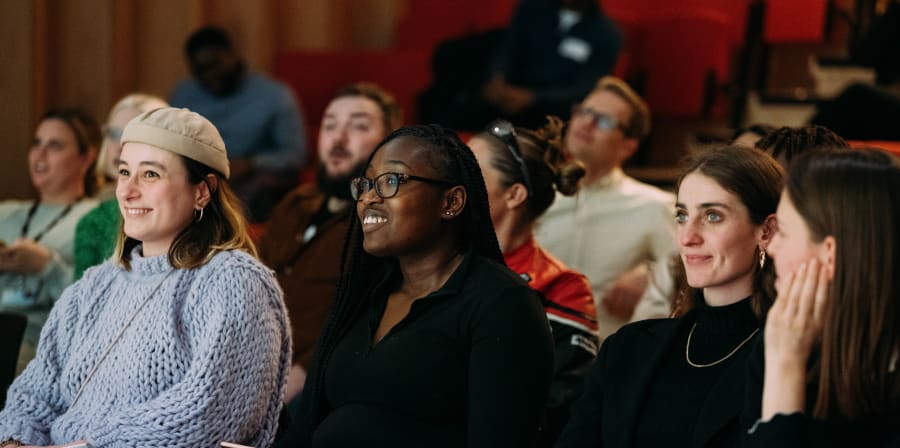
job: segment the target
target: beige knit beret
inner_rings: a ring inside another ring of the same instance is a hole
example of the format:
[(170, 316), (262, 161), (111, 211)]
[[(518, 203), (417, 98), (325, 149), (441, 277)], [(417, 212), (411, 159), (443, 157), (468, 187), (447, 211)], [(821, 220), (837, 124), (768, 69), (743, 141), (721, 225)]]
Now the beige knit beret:
[(201, 163), (219, 172), (227, 179), (231, 173), (224, 142), (214, 125), (200, 114), (181, 108), (166, 107), (145, 112), (132, 119), (126, 126), (121, 137), (122, 146), (129, 142), (143, 143), (181, 155)]

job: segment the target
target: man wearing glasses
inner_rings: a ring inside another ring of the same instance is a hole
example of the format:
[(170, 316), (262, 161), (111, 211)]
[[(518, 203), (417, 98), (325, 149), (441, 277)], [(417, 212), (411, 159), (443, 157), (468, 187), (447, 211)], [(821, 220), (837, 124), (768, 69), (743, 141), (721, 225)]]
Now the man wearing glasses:
[(540, 221), (536, 234), (538, 242), (570, 267), (584, 273), (590, 281), (596, 301), (600, 336), (604, 338), (629, 321), (669, 315), (672, 284), (669, 263), (676, 251), (674, 239), (675, 229), (673, 214), (675, 199), (673, 195), (626, 176), (620, 167), (638, 148), (641, 140), (649, 134), (650, 114), (646, 103), (621, 79), (608, 76), (601, 79), (591, 93), (579, 104), (574, 107), (564, 142), (568, 154), (584, 164), (586, 172), (577, 195), (570, 197), (559, 195)]
[(331, 305), (339, 277), (339, 259), (352, 214), (351, 180), (360, 174), (373, 150), (388, 133), (402, 124), (400, 106), (391, 95), (373, 84), (359, 83), (347, 86), (338, 91), (324, 112), (319, 133), (318, 146), (320, 165), (315, 182), (298, 187), (287, 195), (274, 210), (259, 245), (260, 258), (275, 272), (282, 287), (292, 329), (293, 357), (285, 398), (289, 402), (302, 389), (306, 370), (310, 365), (315, 343)]

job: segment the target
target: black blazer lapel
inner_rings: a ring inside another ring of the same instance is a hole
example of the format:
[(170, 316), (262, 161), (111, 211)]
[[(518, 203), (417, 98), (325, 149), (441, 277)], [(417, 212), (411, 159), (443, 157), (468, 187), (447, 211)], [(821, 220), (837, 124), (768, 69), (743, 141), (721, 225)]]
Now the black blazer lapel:
[(617, 379), (621, 383), (622, 422), (625, 429), (622, 433), (623, 438), (614, 445), (625, 448), (632, 446), (638, 417), (647, 394), (650, 384), (658, 370), (660, 364), (671, 350), (676, 336), (686, 322), (693, 320), (691, 312), (680, 318), (660, 321), (654, 325), (646, 328), (645, 339), (636, 343), (632, 355), (632, 366), (622, 371), (626, 376)]

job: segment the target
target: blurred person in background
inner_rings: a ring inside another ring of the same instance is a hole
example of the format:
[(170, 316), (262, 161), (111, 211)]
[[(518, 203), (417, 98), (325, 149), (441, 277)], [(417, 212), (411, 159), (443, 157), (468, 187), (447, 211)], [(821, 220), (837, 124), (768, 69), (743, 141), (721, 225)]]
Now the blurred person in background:
[(0, 203), (0, 296), (0, 310), (24, 313), (28, 321), (20, 353), (18, 371), (34, 356), (41, 329), (51, 309), (64, 290), (73, 280), (73, 254), (75, 227), (80, 218), (96, 206), (98, 202), (92, 198), (100, 186), (94, 169), (101, 140), (101, 131), (95, 120), (89, 114), (77, 109), (57, 109), (46, 112), (38, 124), (28, 154), (28, 173), (38, 196), (33, 200), (23, 201), (12, 200)]

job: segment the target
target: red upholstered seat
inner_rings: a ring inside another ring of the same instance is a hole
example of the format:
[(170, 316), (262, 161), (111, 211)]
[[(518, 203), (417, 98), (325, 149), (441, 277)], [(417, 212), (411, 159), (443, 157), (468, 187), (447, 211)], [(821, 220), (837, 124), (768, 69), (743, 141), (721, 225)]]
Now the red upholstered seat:
[(763, 36), (765, 41), (769, 43), (812, 42), (821, 42), (824, 38), (824, 27), (827, 7), (826, 0), (766, 0)]
[(645, 75), (645, 96), (654, 114), (681, 117), (698, 117), (704, 114), (709, 80), (715, 86), (729, 79), (732, 49), (728, 16), (715, 11), (701, 10), (686, 12), (675, 10), (661, 13), (645, 21), (638, 64)]

